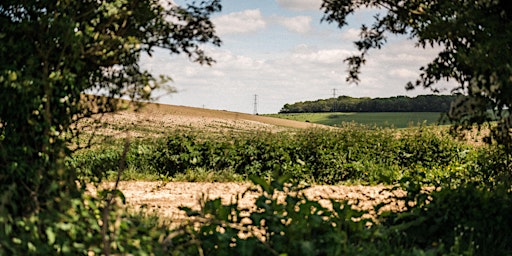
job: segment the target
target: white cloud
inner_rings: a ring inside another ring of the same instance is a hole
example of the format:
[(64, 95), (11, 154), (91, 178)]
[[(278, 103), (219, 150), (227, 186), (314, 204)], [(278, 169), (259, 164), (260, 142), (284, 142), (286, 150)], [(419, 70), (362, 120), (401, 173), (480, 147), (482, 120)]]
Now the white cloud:
[(381, 52), (378, 58), (379, 61), (385, 61), (394, 62), (394, 64), (405, 64), (407, 65), (412, 64), (416, 65), (415, 69), (419, 68), (418, 63), (426, 64), (432, 60), (442, 48), (428, 48), (424, 49), (420, 47), (416, 47), (413, 41), (405, 39), (402, 39), (397, 41), (396, 38), (391, 38), (390, 42), (383, 46), (381, 50), (375, 49), (370, 50), (370, 54), (373, 53)]
[(322, 1), (320, 0), (277, 0), (277, 3), (282, 7), (290, 10), (297, 11), (301, 11), (314, 10), (316, 11), (320, 9)]
[(397, 69), (393, 69), (389, 71), (389, 73), (391, 76), (395, 76), (397, 77), (410, 79), (412, 80), (418, 78), (419, 72), (409, 69), (405, 68), (399, 68)]
[(277, 18), (277, 22), (279, 23), (291, 31), (303, 34), (308, 32), (312, 29), (311, 26), (312, 17), (308, 16), (297, 16), (293, 17), (281, 17)]
[(236, 12), (214, 18), (212, 20), (216, 26), (216, 30), (219, 35), (247, 33), (257, 31), (266, 27), (266, 23), (263, 18), (259, 9), (253, 9), (240, 12)]
[[(156, 50), (152, 58), (143, 57), (144, 67), (157, 74), (170, 75), (174, 81), (171, 85), (177, 88), (179, 93), (162, 99), (163, 103), (220, 109), (252, 113), (254, 96), (258, 94), (258, 113), (276, 113), (286, 103), (332, 97), (332, 88), (336, 89), (338, 95), (347, 95), (355, 97), (385, 97), (399, 95), (412, 96), (431, 92), (420, 88), (409, 92), (404, 89), (406, 83), (417, 78), (419, 67), (426, 64), (434, 58), (439, 49), (427, 49), (415, 48), (413, 41), (392, 39), (380, 50), (370, 50), (366, 65), (362, 66), (359, 85), (345, 83), (347, 65), (342, 61), (347, 57), (357, 53), (356, 48), (341, 37), (357, 33), (359, 29), (347, 29), (344, 34), (340, 33), (323, 34), (313, 32), (296, 38), (308, 40), (293, 42), (276, 50), (270, 46), (277, 43), (267, 38), (276, 33), (262, 34), (268, 37), (259, 38), (244, 34), (237, 37), (233, 36), (227, 44), (220, 48), (206, 48), (207, 53), (217, 61), (212, 67), (200, 66), (187, 60), (186, 56), (170, 56), (162, 50)], [(259, 10), (252, 10), (252, 14), (246, 12), (232, 13), (222, 17), (230, 20), (227, 27), (235, 27), (239, 23), (246, 28), (250, 23), (239, 17), (258, 17), (262, 20)], [(274, 15), (265, 27), (269, 29), (275, 28), (278, 20)], [(238, 43), (251, 40), (245, 45)], [(247, 45), (258, 47), (253, 49)]]
[(211, 69), (216, 70), (233, 71), (246, 69), (247, 70), (252, 70), (260, 68), (264, 64), (264, 60), (259, 60), (248, 56), (242, 55), (236, 55), (229, 51), (220, 49), (216, 49), (212, 54), (212, 56), (216, 61), (215, 65), (213, 65)]
[(354, 28), (350, 28), (348, 29), (343, 31), (342, 34), (341, 38), (344, 40), (351, 41), (356, 41), (360, 39), (360, 34), (361, 30), (359, 29)]
[(349, 51), (341, 49), (328, 49), (307, 51), (301, 46), (299, 51), (294, 52), (294, 54), (290, 57), (297, 62), (307, 63), (312, 64), (327, 64), (332, 65), (334, 64), (341, 65), (344, 59), (350, 55)]

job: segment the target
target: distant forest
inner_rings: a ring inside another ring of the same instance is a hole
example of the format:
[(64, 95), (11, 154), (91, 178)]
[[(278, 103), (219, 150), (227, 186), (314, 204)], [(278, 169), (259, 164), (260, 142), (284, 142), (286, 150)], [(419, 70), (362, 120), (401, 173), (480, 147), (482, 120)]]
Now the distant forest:
[(338, 98), (322, 99), (311, 101), (299, 102), (291, 104), (285, 104), (279, 113), (304, 113), (327, 112), (446, 112), (449, 110), (451, 102), (455, 99), (456, 96), (450, 95), (421, 95), (416, 97), (400, 96), (385, 98), (355, 98), (347, 96), (339, 96)]

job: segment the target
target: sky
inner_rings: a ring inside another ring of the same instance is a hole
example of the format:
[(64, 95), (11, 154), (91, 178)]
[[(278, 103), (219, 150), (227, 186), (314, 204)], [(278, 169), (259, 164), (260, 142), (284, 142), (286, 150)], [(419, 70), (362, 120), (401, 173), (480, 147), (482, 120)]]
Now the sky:
[[(186, 56), (171, 55), (163, 50), (156, 50), (152, 57), (144, 56), (141, 60), (141, 66), (155, 75), (163, 74), (172, 77), (170, 85), (176, 89), (177, 93), (161, 95), (157, 101), (161, 103), (255, 114), (255, 109), (258, 114), (278, 113), (284, 104), (336, 97), (343, 95), (355, 97), (386, 97), (402, 95), (413, 96), (432, 92), (421, 88), (410, 91), (405, 90), (405, 84), (418, 78), (420, 67), (430, 62), (436, 55), (439, 50), (416, 48), (414, 42), (404, 37), (390, 37), (387, 44), (381, 50), (371, 50), (367, 58), (367, 64), (363, 66), (359, 84), (352, 84), (345, 81), (348, 73), (344, 59), (357, 53), (353, 42), (359, 38), (361, 24), (371, 24), (377, 11), (368, 9), (358, 11), (348, 19), (348, 25), (340, 29), (337, 25), (322, 22), (321, 0), (222, 0), (222, 11), (211, 17), (217, 32), (223, 42), (221, 47), (203, 46), (204, 51), (217, 61), (213, 66), (202, 66), (189, 60)], [(175, 0), (179, 4), (184, 2)]]

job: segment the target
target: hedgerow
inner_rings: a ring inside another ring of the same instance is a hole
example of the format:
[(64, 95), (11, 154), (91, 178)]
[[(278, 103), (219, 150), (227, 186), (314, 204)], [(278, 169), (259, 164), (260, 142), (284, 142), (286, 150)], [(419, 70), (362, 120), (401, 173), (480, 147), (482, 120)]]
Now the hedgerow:
[[(343, 182), (374, 183), (394, 184), (405, 176), (416, 175), (420, 178), (419, 170), (444, 170), (450, 174), (452, 168), (463, 165), (467, 170), (476, 168), (477, 150), (446, 135), (425, 127), (409, 130), (378, 129), (352, 124), (339, 129), (315, 129), (276, 133), (262, 131), (251, 133), (229, 134), (208, 136), (197, 132), (173, 132), (167, 137), (139, 143), (133, 143), (127, 155), (128, 168), (170, 177), (194, 170), (209, 170), (213, 172), (227, 170), (246, 178), (252, 175), (268, 177), (275, 173), (290, 175), (292, 179), (321, 184), (337, 184)], [(96, 170), (107, 171), (115, 171), (120, 155), (120, 150), (115, 148), (101, 148), (76, 154), (71, 162), (78, 167), (84, 176)], [(439, 175), (424, 175), (423, 179), (427, 183), (439, 183)]]

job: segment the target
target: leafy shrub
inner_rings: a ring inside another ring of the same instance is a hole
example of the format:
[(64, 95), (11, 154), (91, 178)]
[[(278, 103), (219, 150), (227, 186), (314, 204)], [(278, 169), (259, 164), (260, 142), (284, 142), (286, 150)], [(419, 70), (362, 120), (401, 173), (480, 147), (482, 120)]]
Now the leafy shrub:
[(119, 167), (119, 163), (121, 159), (122, 151), (118, 149), (106, 149), (102, 150), (91, 150), (77, 154), (75, 154), (72, 158), (68, 159), (68, 164), (76, 168), (78, 173), (83, 177), (87, 177), (96, 181), (100, 181), (106, 176), (108, 172), (113, 172), (118, 171)]
[(458, 157), (458, 152), (461, 151), (461, 146), (454, 142), (453, 138), (452, 138), (446, 134), (437, 134), (425, 128), (420, 128), (417, 132), (404, 134), (400, 139), (401, 143), (399, 150), (399, 164), (402, 166), (408, 166), (421, 165), (428, 168), (429, 167), (447, 165)]
[(301, 188), (297, 185), (285, 184), (283, 178), (271, 182), (267, 182), (260, 178), (254, 176), (250, 178), (259, 186), (261, 194), (256, 200), (254, 209), (240, 209), (237, 201), (223, 206), (220, 199), (205, 200), (200, 211), (194, 211), (188, 208), (183, 208), (191, 218), (197, 218), (188, 224), (181, 227), (181, 232), (173, 238), (174, 249), (176, 255), (342, 255), (348, 252), (354, 252), (363, 250), (362, 241), (372, 241), (375, 235), (373, 229), (369, 227), (371, 220), (362, 218), (363, 212), (352, 209), (350, 204), (332, 201), (333, 210), (327, 209), (318, 202), (309, 200), (300, 192)]
[(386, 217), (381, 215), (386, 220), (382, 223), (393, 231), (394, 238), (401, 246), (422, 248), (426, 250), (444, 245), (446, 250), (473, 255), (510, 255), (512, 251), (512, 237), (508, 234), (512, 228), (512, 220), (509, 216), (512, 212), (512, 193), (506, 188), (498, 188), (494, 190), (468, 183), (453, 189), (447, 187), (433, 192), (428, 195), (417, 190), (410, 190), (408, 197), (414, 205), (407, 211), (400, 213), (393, 213)]
[(122, 205), (108, 205), (104, 199), (113, 193), (119, 196), (118, 199), (122, 201), (122, 194), (118, 191), (104, 191), (99, 194), (105, 197), (94, 198), (83, 194), (69, 200), (70, 205), (51, 212), (44, 211), (24, 217), (13, 217), (8, 215), (0, 214), (0, 222), (3, 226), (0, 230), (0, 255), (103, 255), (107, 254), (122, 255), (126, 254), (137, 255), (147, 255), (151, 253), (157, 255), (169, 254), (168, 249), (165, 245), (164, 238), (171, 232), (157, 217), (141, 212), (127, 212)]
[[(350, 181), (354, 182), (394, 184), (406, 176), (413, 176), (427, 184), (438, 184), (443, 175), (421, 175), (432, 170), (439, 172), (451, 170), (449, 166), (463, 166), (473, 173), (477, 168), (477, 155), (473, 149), (448, 137), (423, 127), (412, 130), (373, 129), (369, 127), (352, 124), (335, 130), (315, 129), (291, 132), (273, 133), (264, 131), (222, 135), (207, 135), (194, 132), (176, 132), (163, 139), (133, 143), (127, 155), (127, 168), (156, 176), (163, 175), (171, 177), (195, 170), (210, 170), (218, 173), (225, 170), (246, 178), (252, 175), (270, 177), (273, 173), (286, 174), (297, 180), (314, 183), (333, 184)], [(116, 170), (120, 155), (120, 150), (106, 148), (101, 151), (93, 150), (76, 154), (71, 162), (80, 168), (82, 174)]]
[(492, 188), (498, 186), (508, 185), (512, 184), (512, 161), (511, 156), (508, 152), (506, 148), (494, 145), (479, 148), (478, 153), (476, 159), (476, 168), (475, 175), (479, 176), (481, 181), (487, 186)]
[(229, 169), (245, 177), (252, 175), (269, 176), (274, 172), (289, 175), (298, 180), (327, 184), (334, 184), (345, 181), (354, 181), (380, 183), (394, 183), (401, 179), (404, 173), (412, 172), (419, 167), (430, 168), (442, 168), (456, 161), (465, 163), (473, 160), (458, 153), (468, 151), (468, 147), (448, 137), (441, 137), (425, 128), (409, 131), (403, 129), (398, 136), (395, 131), (388, 129), (371, 129), (365, 126), (353, 125), (334, 130), (317, 129), (298, 131), (294, 134), (288, 133), (273, 133), (261, 132), (254, 134), (244, 134), (211, 140), (202, 138), (192, 134), (174, 134), (168, 137), (166, 142), (157, 151), (155, 161), (161, 174), (171, 175), (188, 169), (203, 168), (216, 170)]
[[(508, 231), (512, 227), (509, 219), (511, 200), (510, 192), (500, 187), (508, 182), (508, 163), (503, 149), (491, 147), (472, 147), (456, 141), (427, 127), (403, 130), (375, 129), (363, 126), (349, 125), (336, 130), (314, 129), (283, 133), (263, 132), (213, 135), (194, 132), (176, 132), (162, 139), (133, 142), (126, 155), (127, 170), (151, 173), (193, 181), (225, 181), (251, 178), (260, 188), (260, 195), (251, 209), (241, 209), (236, 200), (224, 206), (220, 199), (203, 200), (201, 212), (183, 208), (191, 218), (191, 222), (173, 231), (154, 223), (148, 225), (144, 217), (129, 217), (121, 214), (123, 222), (115, 232), (126, 229), (126, 235), (113, 233), (112, 253), (141, 253), (148, 252), (178, 255), (451, 255), (506, 255), (511, 253)], [(305, 182), (332, 184), (349, 181), (367, 183), (401, 184), (408, 193), (404, 198), (407, 208), (404, 212), (385, 213), (377, 216), (378, 222), (362, 218), (363, 213), (342, 202), (331, 201), (332, 209), (304, 196), (298, 183)], [(111, 172), (117, 171), (123, 154), (120, 150), (105, 147), (100, 149), (80, 152), (67, 162), (80, 168), (82, 174), (105, 178)], [(92, 251), (102, 253), (102, 237), (96, 234), (102, 207), (97, 201), (80, 208), (87, 218), (76, 244), (57, 245), (77, 254)], [(48, 247), (48, 238), (56, 228), (49, 224), (49, 236), (45, 230), (34, 231), (33, 224), (40, 220), (5, 220), (6, 228), (24, 230), (22, 241), (35, 241), (20, 245), (27, 254), (35, 245), (49, 252), (56, 249)], [(11, 253), (18, 239), (3, 235), (2, 252)], [(284, 183), (284, 179), (266, 182), (266, 178), (284, 174), (292, 184)], [(434, 186), (442, 189), (426, 193), (424, 186)], [(134, 234), (134, 227), (140, 227), (140, 236)], [(54, 223), (62, 223), (63, 219), (56, 219)], [(71, 236), (58, 233), (59, 237)], [(23, 226), (26, 221), (30, 229)]]

